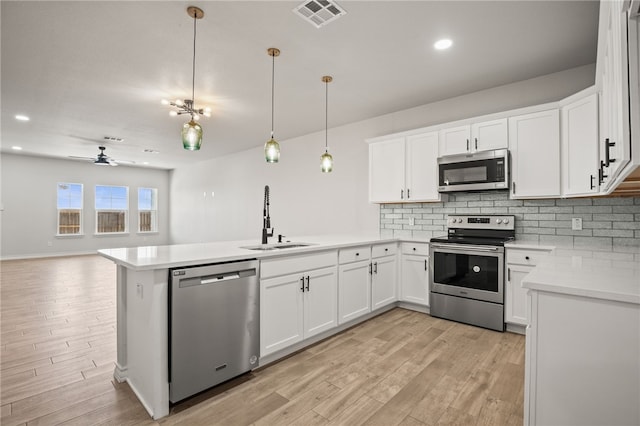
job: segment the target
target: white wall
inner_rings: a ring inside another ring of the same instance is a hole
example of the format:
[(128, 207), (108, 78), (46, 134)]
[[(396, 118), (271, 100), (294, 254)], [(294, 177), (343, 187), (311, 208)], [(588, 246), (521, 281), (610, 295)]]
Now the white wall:
[[(77, 253), (87, 253), (106, 248), (167, 244), (169, 240), (169, 171), (129, 167), (99, 167), (89, 163), (67, 160), (3, 153), (1, 159), (1, 189), (3, 210), (1, 214), (1, 245), (0, 254), (3, 259), (9, 258), (32, 257)], [(129, 221), (130, 234), (126, 236), (95, 236), (94, 186), (98, 184), (105, 185), (120, 185), (129, 187), (130, 214)], [(80, 183), (84, 185), (83, 236), (56, 237), (57, 218), (56, 213), (57, 182)], [(151, 234), (137, 234), (137, 187), (150, 187), (158, 189), (159, 232)]]
[[(313, 234), (379, 232), (379, 207), (368, 203), (368, 149), (364, 139), (415, 128), (558, 100), (594, 84), (594, 64), (433, 103), (329, 130), (329, 146), (335, 162), (334, 173), (326, 174), (320, 173), (319, 160), (324, 148), (324, 131), (280, 142), (282, 155), (279, 164), (266, 164), (261, 147), (174, 170), (171, 176), (171, 243), (179, 243), (241, 239), (260, 239), (264, 184), (270, 186), (272, 224), (278, 233), (293, 237)], [(208, 140), (204, 143), (215, 144), (215, 140)], [(269, 130), (265, 129), (265, 141)]]

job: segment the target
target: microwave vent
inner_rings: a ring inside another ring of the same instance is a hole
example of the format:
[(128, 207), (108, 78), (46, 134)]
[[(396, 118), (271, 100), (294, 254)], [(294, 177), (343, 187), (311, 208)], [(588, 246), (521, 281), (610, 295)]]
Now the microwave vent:
[(307, 0), (292, 10), (306, 21), (309, 22), (317, 28), (319, 28), (333, 21), (346, 14), (346, 12), (343, 8), (333, 1), (325, 0)]

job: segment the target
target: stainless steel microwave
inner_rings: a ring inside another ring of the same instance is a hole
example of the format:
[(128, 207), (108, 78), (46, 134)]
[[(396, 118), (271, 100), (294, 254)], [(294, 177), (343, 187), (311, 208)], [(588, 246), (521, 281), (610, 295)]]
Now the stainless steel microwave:
[(474, 191), (504, 189), (509, 189), (509, 153), (507, 149), (499, 149), (465, 154), (443, 156), (438, 158), (439, 192)]

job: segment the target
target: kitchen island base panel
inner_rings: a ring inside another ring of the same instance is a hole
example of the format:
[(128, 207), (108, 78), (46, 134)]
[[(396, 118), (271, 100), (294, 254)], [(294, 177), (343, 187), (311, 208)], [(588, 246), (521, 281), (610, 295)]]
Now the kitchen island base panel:
[(581, 425), (590, 424), (623, 425), (640, 424), (640, 308), (637, 304), (531, 290), (531, 324), (526, 333), (525, 402), (525, 425)]

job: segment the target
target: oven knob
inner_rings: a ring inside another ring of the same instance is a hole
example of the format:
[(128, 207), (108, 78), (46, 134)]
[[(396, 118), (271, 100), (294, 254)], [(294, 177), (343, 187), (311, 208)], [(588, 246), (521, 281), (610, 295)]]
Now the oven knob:
[(505, 218), (503, 222), (505, 223), (503, 224), (508, 224), (509, 223), (509, 219)]
[(497, 218), (499, 219), (496, 220), (497, 224), (498, 224), (502, 223), (502, 219)]

